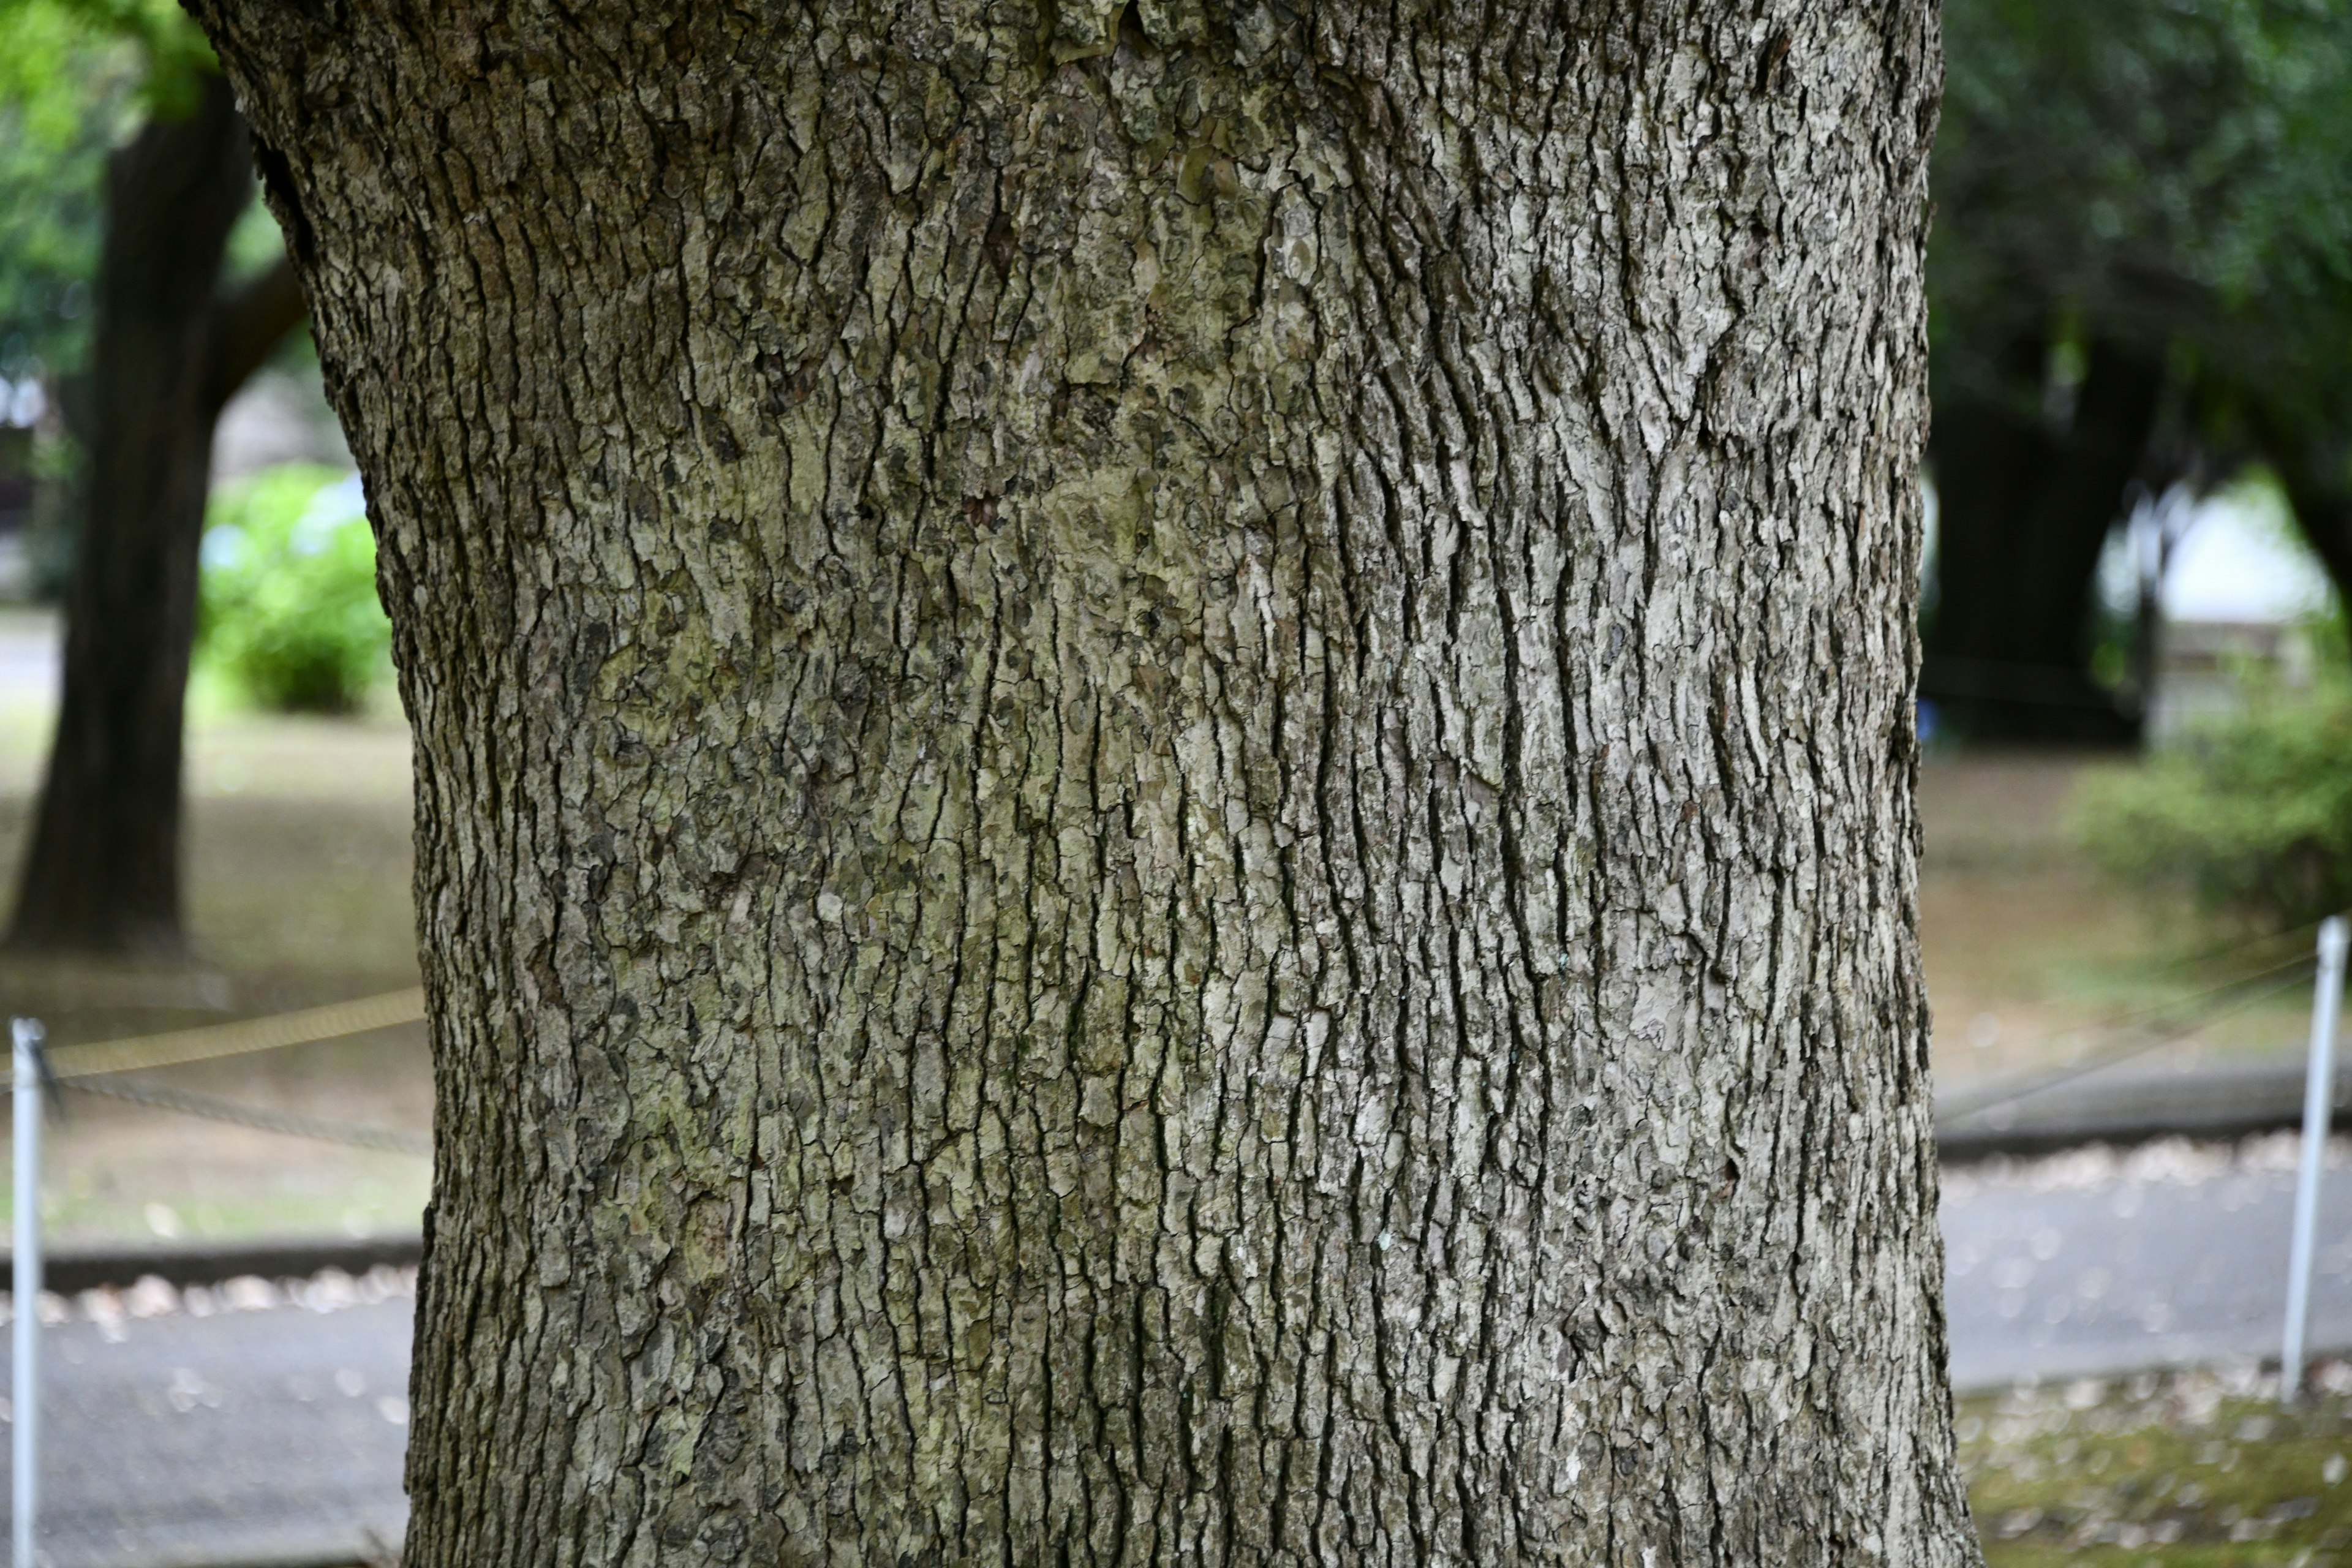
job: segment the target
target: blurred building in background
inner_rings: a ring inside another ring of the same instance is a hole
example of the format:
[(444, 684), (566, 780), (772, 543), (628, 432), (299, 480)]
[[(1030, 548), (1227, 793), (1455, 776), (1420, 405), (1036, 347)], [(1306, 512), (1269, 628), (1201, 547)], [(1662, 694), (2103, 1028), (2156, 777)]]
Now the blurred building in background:
[(46, 392), (37, 375), (29, 374), (15, 381), (0, 376), (0, 599), (22, 598), (31, 586), (31, 553), (28, 545), (38, 494), (36, 479), (36, 430), (47, 410)]
[(2242, 709), (2249, 688), (2273, 682), (2294, 688), (2308, 686), (2318, 668), (2321, 620), (2334, 609), (2334, 591), (2324, 567), (2295, 531), (2292, 520), (2269, 486), (2248, 483), (2200, 501), (2176, 497), (2170, 505), (2146, 508), (2111, 539), (2098, 575), (2100, 597), (2111, 619), (2125, 621), (2151, 610), (2141, 632), (2154, 640), (2147, 670), (2146, 742), (2158, 748), (2179, 743), (2201, 725)]
[(211, 481), (215, 488), (289, 462), (316, 463), (344, 468), (355, 468), (335, 416), (324, 400), (315, 367), (306, 376), (273, 367), (257, 374), (225, 408), (215, 428)]

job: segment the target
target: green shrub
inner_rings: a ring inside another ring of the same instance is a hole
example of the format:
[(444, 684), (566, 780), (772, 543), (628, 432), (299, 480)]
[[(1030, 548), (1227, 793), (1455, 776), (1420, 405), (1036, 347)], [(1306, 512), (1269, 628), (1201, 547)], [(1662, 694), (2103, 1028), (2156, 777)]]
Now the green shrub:
[(2077, 832), (2095, 858), (2122, 878), (2147, 885), (2186, 886), (2210, 906), (2291, 925), (2352, 907), (2352, 676), (2334, 658), (2305, 689), (2249, 681), (2243, 710), (2204, 726), (2176, 750), (2159, 753), (2135, 771), (2097, 779), (2085, 788), (2074, 809)]
[(203, 544), (200, 630), (201, 654), (256, 703), (276, 710), (341, 712), (356, 709), (388, 665), (389, 628), (374, 586), (374, 545), (356, 479), (317, 465), (289, 463), (221, 489), (210, 505)]

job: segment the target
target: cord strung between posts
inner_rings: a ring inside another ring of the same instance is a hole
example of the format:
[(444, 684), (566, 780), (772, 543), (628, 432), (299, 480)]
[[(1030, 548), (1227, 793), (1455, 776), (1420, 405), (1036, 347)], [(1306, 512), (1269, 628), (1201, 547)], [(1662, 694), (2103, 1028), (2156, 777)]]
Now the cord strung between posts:
[[(2218, 1019), (2245, 1010), (2303, 984), (2314, 960), (2301, 956), (2169, 1006), (2190, 1008), (2189, 1016), (2163, 1026), (2151, 1036), (2106, 1051), (2098, 1052), (2023, 1081), (1999, 1082), (1975, 1097), (1958, 1096), (1956, 1102), (1937, 1107), (1942, 1121), (1956, 1122), (2017, 1101), (2177, 1042)], [(2095, 1025), (2057, 1032), (2042, 1039), (2045, 1043), (2098, 1027), (2116, 1028), (2158, 1016), (2170, 1008), (2158, 1006), (2102, 1026)]]
[(433, 1151), (430, 1138), (389, 1130), (341, 1124), (297, 1114), (245, 1106), (135, 1080), (77, 1080), (62, 1083), (62, 1089), (271, 1132), (352, 1146), (430, 1158)]
[(253, 1108), (147, 1083), (92, 1081), (99, 1076), (301, 1045), (419, 1021), (425, 1012), (421, 986), (397, 992), (240, 1022), (117, 1040), (52, 1048), (44, 1054), (45, 1077), (60, 1088), (266, 1131), (430, 1158), (431, 1139), (388, 1130), (341, 1124), (296, 1114)]
[(423, 988), (412, 987), (403, 991), (240, 1022), (105, 1042), (53, 1047), (47, 1053), (54, 1077), (64, 1081), (96, 1075), (159, 1067), (295, 1046), (415, 1022), (425, 1016)]
[[(2051, 1031), (2032, 1038), (2028, 1046), (2040, 1048), (2084, 1035), (2110, 1036), (2153, 1026), (2166, 1031), (2158, 1044), (2176, 1038), (2180, 1028), (2195, 1026), (2270, 995), (2277, 987), (2264, 984), (2284, 973), (2292, 984), (2314, 967), (2315, 960), (2310, 953), (2301, 953), (2183, 997), (2162, 1001)], [(2126, 1047), (2126, 1056), (2145, 1048), (2141, 1044)], [(2244, 994), (2251, 987), (2263, 988), (2251, 999)], [(2059, 1071), (2071, 1073), (2076, 1062), (2071, 1061)], [(2179, 1016), (2192, 1015), (2185, 1026)]]

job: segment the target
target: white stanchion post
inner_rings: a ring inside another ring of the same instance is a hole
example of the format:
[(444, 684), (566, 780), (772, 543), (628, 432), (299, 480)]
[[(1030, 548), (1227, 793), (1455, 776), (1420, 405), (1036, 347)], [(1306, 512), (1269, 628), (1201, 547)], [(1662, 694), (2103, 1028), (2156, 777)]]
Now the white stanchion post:
[(37, 1513), (38, 1403), (37, 1362), (42, 1261), (38, 1207), (41, 1119), (41, 1026), (33, 1019), (12, 1020), (14, 1070), (14, 1196), (12, 1426), (12, 1558), (14, 1568), (36, 1568), (35, 1536)]
[(2347, 944), (2347, 921), (2340, 915), (2323, 921), (2318, 936), (2318, 970), (2315, 995), (2282, 1355), (2281, 1402), (2289, 1404), (2298, 1396), (2303, 1377), (2308, 1300), (2315, 1248), (2320, 1180), (2329, 1132), (2334, 1083), (2333, 1057), (2338, 1018), (2341, 1011)]

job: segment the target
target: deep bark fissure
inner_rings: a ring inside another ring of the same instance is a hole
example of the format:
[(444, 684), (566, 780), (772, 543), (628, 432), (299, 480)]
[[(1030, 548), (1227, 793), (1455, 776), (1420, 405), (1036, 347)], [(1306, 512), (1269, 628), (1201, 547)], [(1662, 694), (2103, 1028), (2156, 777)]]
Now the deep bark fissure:
[(761, 20), (702, 10), (309, 15), (268, 4), (200, 5), (309, 224), (322, 360), (368, 479), (417, 763), (419, 933), (434, 1008), (442, 1146), (415, 1373), (412, 1563), (1924, 1563), (1974, 1558), (1948, 1445), (1915, 917), (1909, 680), (1924, 367), (1918, 254), (1936, 65), (1927, 9), (1230, 11), (1185, 0), (930, 10), (828, 4)]

